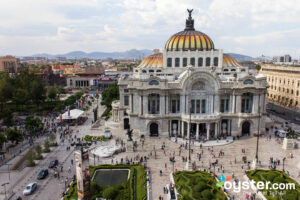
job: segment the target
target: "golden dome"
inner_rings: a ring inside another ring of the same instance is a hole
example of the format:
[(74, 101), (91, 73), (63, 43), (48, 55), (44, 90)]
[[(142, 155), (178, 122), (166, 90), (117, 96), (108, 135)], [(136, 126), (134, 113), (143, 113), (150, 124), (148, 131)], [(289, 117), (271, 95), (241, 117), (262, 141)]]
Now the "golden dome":
[(164, 48), (168, 51), (177, 51), (182, 50), (184, 51), (189, 50), (193, 51), (197, 50), (201, 51), (206, 50), (210, 50), (214, 49), (214, 44), (212, 40), (207, 35), (203, 33), (198, 31), (189, 30), (187, 31), (182, 31), (173, 35), (167, 42)]
[(223, 54), (223, 67), (239, 67), (239, 65), (236, 59), (228, 54)]
[(145, 58), (137, 67), (140, 68), (162, 68), (163, 66), (163, 54), (159, 52), (160, 53), (155, 53)]
[(191, 14), (193, 10), (188, 10), (189, 14), (189, 16), (187, 20), (186, 21), (186, 26), (184, 30), (184, 31), (179, 32), (170, 37), (168, 41), (166, 42), (165, 49), (168, 51), (179, 51), (181, 50), (186, 51), (188, 50), (193, 51), (197, 50), (201, 51), (206, 50), (213, 50), (214, 48), (214, 44), (210, 37), (203, 33), (195, 30), (194, 27), (194, 21), (191, 16)]

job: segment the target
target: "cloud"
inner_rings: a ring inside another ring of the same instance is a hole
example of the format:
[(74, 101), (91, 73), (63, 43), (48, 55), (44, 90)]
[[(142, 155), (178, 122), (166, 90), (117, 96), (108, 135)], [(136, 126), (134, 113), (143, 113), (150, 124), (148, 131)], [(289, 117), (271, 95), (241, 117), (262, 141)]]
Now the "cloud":
[(0, 54), (28, 55), (41, 52), (54, 53), (62, 53), (75, 50), (92, 51), (120, 51), (132, 48), (146, 48), (150, 49), (163, 47), (168, 38), (175, 33), (184, 29), (187, 14), (186, 8), (194, 8), (193, 14), (196, 29), (208, 34), (213, 40), (217, 48), (248, 54), (255, 56), (263, 51), (266, 55), (274, 53), (274, 49), (283, 49), (289, 53), (298, 52), (299, 40), (296, 36), (299, 32), (298, 28), (300, 23), (300, 5), (299, 0), (263, 0), (210, 0), (201, 0), (197, 1), (191, 0), (112, 0), (8, 0), (0, 0)]

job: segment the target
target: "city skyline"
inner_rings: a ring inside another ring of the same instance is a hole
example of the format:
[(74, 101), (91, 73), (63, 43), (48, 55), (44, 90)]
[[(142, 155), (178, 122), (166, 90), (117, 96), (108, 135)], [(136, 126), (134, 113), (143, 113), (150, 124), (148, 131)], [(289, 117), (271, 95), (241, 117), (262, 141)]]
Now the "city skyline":
[(145, 1), (129, 0), (121, 1), (91, 0), (83, 1), (75, 0), (53, 1), (45, 0), (40, 1), (32, 0), (22, 1), (16, 0), (12, 1), (4, 0), (0, 2), (0, 42), (1, 46), (0, 55), (28, 56), (40, 53), (61, 54), (73, 51), (80, 51), (91, 52), (95, 51), (106, 52), (125, 51), (131, 49), (163, 49), (165, 43), (173, 33), (183, 30), (187, 15), (186, 8), (194, 9), (193, 15), (196, 29), (209, 35), (213, 41), (216, 49), (222, 49), (226, 52), (232, 52), (256, 57), (261, 55), (272, 56), (290, 54), (293, 58), (298, 59), (300, 39), (296, 36), (300, 33), (299, 25), (300, 21), (300, 3), (295, 0), (287, 2), (280, 0), (275, 1), (267, 0), (263, 4), (259, 1), (237, 1), (231, 0), (223, 1), (219, 0), (192, 2), (194, 1), (176, 2), (168, 0), (160, 1)]

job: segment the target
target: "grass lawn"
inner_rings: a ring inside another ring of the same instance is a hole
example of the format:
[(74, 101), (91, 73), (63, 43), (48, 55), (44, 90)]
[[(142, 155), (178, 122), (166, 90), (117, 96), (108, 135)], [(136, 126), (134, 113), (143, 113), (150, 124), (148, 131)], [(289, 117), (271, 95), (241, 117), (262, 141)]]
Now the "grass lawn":
[(178, 199), (185, 200), (225, 200), (226, 198), (225, 194), (224, 193), (221, 188), (215, 187), (217, 182), (214, 177), (210, 174), (202, 171), (179, 171), (175, 173), (174, 174), (174, 179), (177, 191), (182, 195)]
[[(90, 178), (92, 179), (95, 170), (100, 169), (130, 169), (130, 178), (124, 182), (120, 184), (112, 186), (99, 186), (96, 182), (91, 180), (90, 186), (91, 196), (91, 200), (95, 200), (98, 197), (103, 197), (107, 199), (122, 200), (140, 200), (147, 199), (146, 180), (146, 171), (142, 165), (125, 165), (119, 164), (121, 165), (106, 165), (90, 166)], [(69, 194), (63, 200), (71, 200), (77, 196), (76, 182), (75, 184), (75, 189), (70, 189), (67, 194)]]
[(300, 200), (300, 185), (294, 180), (288, 176), (283, 172), (278, 170), (268, 170), (256, 169), (258, 170), (254, 170), (247, 172), (248, 177), (256, 182), (261, 181), (265, 182), (270, 181), (271, 183), (270, 185), (274, 183), (294, 183), (295, 185), (295, 190), (293, 189), (284, 190), (276, 189), (278, 190), (272, 189), (264, 189), (263, 193), (265, 197), (269, 200)]

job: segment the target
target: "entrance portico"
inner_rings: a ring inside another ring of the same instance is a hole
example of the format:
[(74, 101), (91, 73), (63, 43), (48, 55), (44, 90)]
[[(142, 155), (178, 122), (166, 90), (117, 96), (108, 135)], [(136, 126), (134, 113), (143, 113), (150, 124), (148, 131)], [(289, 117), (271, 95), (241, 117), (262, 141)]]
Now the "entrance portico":
[(189, 136), (194, 139), (199, 140), (203, 140), (216, 139), (221, 135), (219, 129), (219, 125), (220, 123), (218, 121), (214, 122), (205, 122), (207, 123), (199, 122), (192, 122), (191, 125), (191, 129), (190, 127), (190, 123), (185, 121), (177, 120), (169, 120), (170, 134), (171, 137), (189, 138)]

